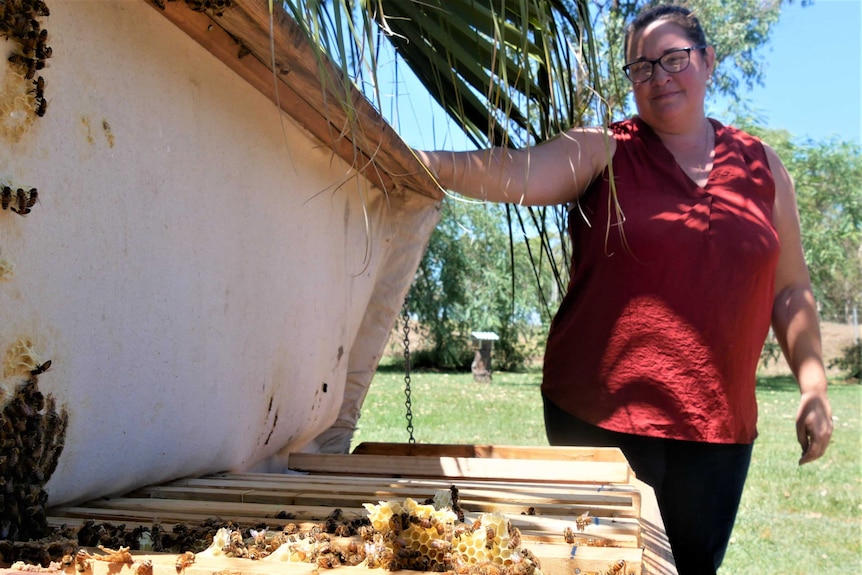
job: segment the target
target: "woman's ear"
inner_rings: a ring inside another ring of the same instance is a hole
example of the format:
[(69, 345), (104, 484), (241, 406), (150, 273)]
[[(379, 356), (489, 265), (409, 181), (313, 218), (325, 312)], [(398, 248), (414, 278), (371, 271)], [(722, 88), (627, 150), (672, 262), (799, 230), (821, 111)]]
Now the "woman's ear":
[(707, 68), (708, 73), (711, 78), (714, 71), (715, 57), (715, 52), (713, 46), (707, 46), (705, 50), (705, 61)]

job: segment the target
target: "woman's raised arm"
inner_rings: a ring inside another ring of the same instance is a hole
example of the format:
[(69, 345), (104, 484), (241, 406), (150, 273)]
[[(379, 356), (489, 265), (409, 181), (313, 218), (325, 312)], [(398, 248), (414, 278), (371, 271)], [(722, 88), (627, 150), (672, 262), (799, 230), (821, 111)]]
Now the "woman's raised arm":
[(499, 148), (462, 152), (434, 151), (416, 151), (417, 155), (436, 177), (442, 187), (468, 197), (494, 202), (515, 203), (526, 205), (553, 205), (575, 200), (605, 168), (615, 149), (615, 141), (609, 132), (600, 128), (575, 128), (539, 145), (518, 150)]

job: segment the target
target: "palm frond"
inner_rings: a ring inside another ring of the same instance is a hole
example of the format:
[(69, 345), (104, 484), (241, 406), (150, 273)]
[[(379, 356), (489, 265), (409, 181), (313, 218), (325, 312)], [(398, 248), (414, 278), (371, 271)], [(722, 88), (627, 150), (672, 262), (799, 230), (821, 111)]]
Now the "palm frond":
[[(601, 98), (601, 71), (598, 64), (601, 53), (594, 38), (587, 0), (283, 0), (286, 9), (304, 29), (311, 41), (342, 70), (340, 80), (323, 80), (337, 84), (350, 77), (379, 110), (383, 105), (378, 74), (381, 49), (393, 50), (401, 63), (409, 68), (429, 94), (477, 147), (494, 146), (522, 147), (549, 139), (571, 127), (607, 121), (608, 113)], [(534, 269), (549, 265), (560, 289), (567, 283), (569, 264), (564, 241), (566, 207), (529, 211), (525, 219), (516, 207), (514, 216), (525, 238), (536, 234), (541, 238), (542, 254), (532, 255)], [(351, 108), (349, 96), (340, 105)], [(507, 211), (512, 229), (512, 211)]]

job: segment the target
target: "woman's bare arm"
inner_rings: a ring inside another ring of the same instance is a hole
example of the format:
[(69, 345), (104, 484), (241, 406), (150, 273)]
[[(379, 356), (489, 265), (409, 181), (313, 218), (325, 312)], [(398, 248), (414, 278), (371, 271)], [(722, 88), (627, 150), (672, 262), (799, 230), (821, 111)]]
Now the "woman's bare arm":
[(431, 151), (417, 151), (417, 157), (427, 165), (442, 187), (469, 197), (495, 202), (516, 203), (527, 205), (550, 205), (564, 203), (576, 199), (606, 166), (615, 149), (615, 142), (610, 134), (599, 128), (579, 128), (570, 130), (553, 139), (539, 145), (519, 150), (500, 148), (463, 152)]
[(767, 153), (776, 188), (774, 220), (779, 236), (781, 250), (777, 269), (772, 319), (773, 330), (800, 388), (801, 398), (796, 421), (797, 438), (802, 448), (801, 464), (812, 461), (823, 455), (830, 441), (833, 427), (830, 404), (827, 395), (827, 380), (822, 358), (822, 348), (818, 315), (802, 248), (799, 219), (792, 180), (780, 160), (768, 146)]

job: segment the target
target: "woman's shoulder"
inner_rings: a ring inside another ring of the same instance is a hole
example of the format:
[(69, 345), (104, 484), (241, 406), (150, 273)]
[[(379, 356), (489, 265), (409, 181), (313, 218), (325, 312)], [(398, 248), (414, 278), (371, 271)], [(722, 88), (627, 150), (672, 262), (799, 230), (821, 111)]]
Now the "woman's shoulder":
[(735, 126), (723, 124), (717, 120), (710, 118), (710, 122), (713, 124), (716, 136), (716, 143), (725, 145), (731, 149), (735, 149), (746, 158), (750, 160), (756, 159), (765, 160), (772, 152), (771, 148), (761, 138)]
[(717, 136), (723, 136), (732, 139), (744, 142), (758, 143), (762, 145), (764, 144), (761, 138), (748, 132), (741, 128), (731, 125), (723, 123), (713, 118), (707, 118), (713, 126)]

